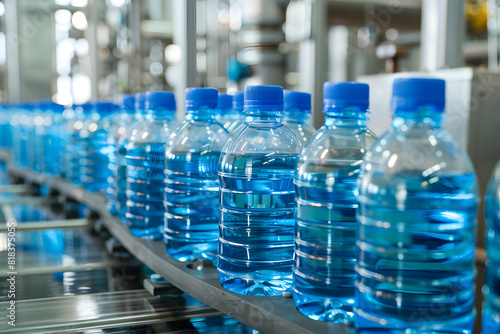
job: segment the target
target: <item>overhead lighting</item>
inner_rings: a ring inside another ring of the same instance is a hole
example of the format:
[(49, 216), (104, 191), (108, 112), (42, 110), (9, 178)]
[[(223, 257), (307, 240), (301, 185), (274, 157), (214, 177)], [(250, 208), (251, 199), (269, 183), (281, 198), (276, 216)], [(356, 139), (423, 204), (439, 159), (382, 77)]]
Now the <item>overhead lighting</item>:
[(86, 17), (84, 13), (80, 11), (77, 11), (73, 13), (72, 18), (72, 23), (75, 28), (79, 30), (86, 30), (88, 27), (88, 23)]

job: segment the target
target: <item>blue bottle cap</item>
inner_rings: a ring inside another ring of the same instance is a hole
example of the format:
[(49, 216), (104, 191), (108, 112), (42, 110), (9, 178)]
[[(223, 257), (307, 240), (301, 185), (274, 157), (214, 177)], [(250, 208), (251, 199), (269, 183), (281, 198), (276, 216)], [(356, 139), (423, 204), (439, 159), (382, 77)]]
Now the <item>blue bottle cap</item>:
[(233, 105), (233, 95), (229, 95), (224, 93), (219, 93), (218, 96), (218, 102), (217, 109), (222, 110), (232, 109)]
[(108, 114), (115, 112), (118, 108), (119, 107), (115, 104), (110, 102), (99, 101), (95, 103), (95, 107), (94, 108), (95, 112), (96, 112), (101, 115)]
[(135, 110), (136, 96), (132, 94), (125, 94), (123, 95), (122, 96), (122, 105), (123, 109), (128, 110)]
[(203, 107), (210, 109), (214, 109), (217, 107), (218, 99), (218, 93), (217, 89), (213, 88), (187, 88), (185, 92), (185, 105), (186, 111), (194, 111), (199, 109)]
[(239, 91), (235, 93), (233, 97), (233, 108), (235, 111), (242, 112), (244, 108), (244, 93), (243, 91)]
[(145, 108), (145, 93), (141, 92), (135, 94), (135, 109), (138, 110), (144, 110)]
[(394, 112), (403, 111), (415, 111), (420, 107), (429, 107), (433, 109), (437, 112), (443, 112), (445, 105), (445, 81), (441, 79), (427, 78), (396, 78), (393, 83), (393, 89), (391, 103), (391, 108)]
[(285, 111), (293, 109), (298, 109), (303, 110), (309, 112), (311, 111), (311, 94), (303, 92), (299, 92), (290, 90), (283, 90), (284, 100), (284, 107)]
[(145, 93), (145, 109), (148, 110), (164, 109), (171, 110), (176, 110), (176, 103), (174, 93), (170, 92), (149, 91)]
[(349, 107), (358, 108), (363, 111), (367, 110), (369, 106), (369, 87), (367, 83), (349, 82), (325, 82), (323, 86), (323, 112), (326, 112), (336, 110), (340, 110)]
[(76, 104), (75, 109), (81, 109), (84, 113), (88, 113), (92, 111), (94, 109), (94, 105), (91, 103), (83, 103), (85, 104), (77, 105)]
[(64, 107), (66, 106), (56, 103), (52, 102), (51, 104), (50, 102), (49, 108), (53, 111), (57, 113), (63, 113), (66, 108)]
[(278, 111), (284, 109), (283, 93), (283, 89), (281, 86), (267, 85), (257, 85), (253, 86), (246, 86), (244, 93), (244, 106), (245, 110), (269, 110)]

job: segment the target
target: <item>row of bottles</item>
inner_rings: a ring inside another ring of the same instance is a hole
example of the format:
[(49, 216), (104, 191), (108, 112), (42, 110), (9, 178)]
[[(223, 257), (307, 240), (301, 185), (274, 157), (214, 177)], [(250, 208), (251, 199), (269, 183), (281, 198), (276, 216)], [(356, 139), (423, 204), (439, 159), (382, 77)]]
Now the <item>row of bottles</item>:
[[(212, 261), (217, 267), (221, 285), (228, 290), (239, 294), (272, 296), (291, 291), (298, 311), (313, 319), (339, 323), (354, 323), (359, 333), (472, 333), (474, 321), (474, 261), (476, 211), (478, 200), (477, 182), (472, 165), (466, 153), (442, 127), (445, 101), (445, 83), (440, 79), (395, 79), (391, 106), (394, 116), (391, 128), (378, 139), (368, 128), (369, 88), (365, 83), (327, 82), (324, 87), (325, 124), (317, 131), (308, 123), (311, 108), (309, 94), (283, 90), (280, 86), (249, 86), (232, 96), (210, 88), (188, 88), (186, 93), (184, 122), (177, 124), (175, 96), (168, 92), (149, 92), (124, 96), (120, 107), (106, 101), (63, 108), (50, 102), (4, 106), (0, 123), (0, 145), (10, 150), (17, 166), (64, 177), (90, 191), (101, 191), (107, 195), (109, 211), (123, 220), (137, 238), (164, 239), (167, 252), (178, 261), (191, 261), (201, 258)], [(487, 200), (488, 231), (487, 238), (488, 261), (483, 322), (484, 333), (498, 333), (500, 329), (500, 260), (495, 235), (500, 208), (499, 181), (491, 185)]]

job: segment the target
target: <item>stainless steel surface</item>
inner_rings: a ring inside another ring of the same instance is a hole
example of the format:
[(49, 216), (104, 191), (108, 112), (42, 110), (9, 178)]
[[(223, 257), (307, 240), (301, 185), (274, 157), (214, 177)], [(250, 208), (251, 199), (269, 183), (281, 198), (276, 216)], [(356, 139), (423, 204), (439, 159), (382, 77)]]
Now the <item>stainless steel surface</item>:
[(338, 334), (354, 333), (354, 329), (342, 325), (315, 321), (303, 316), (297, 311), (291, 298), (275, 297), (242, 296), (224, 290), (220, 285), (216, 269), (211, 263), (181, 263), (171, 258), (166, 252), (163, 242), (135, 238), (124, 224), (117, 218), (110, 215), (105, 206), (102, 195), (89, 193), (57, 178), (48, 178), (12, 168), (9, 169), (12, 176), (24, 178), (29, 183), (45, 184), (50, 188), (56, 190), (61, 194), (85, 204), (100, 217), (109, 232), (134, 256), (173, 285), (199, 300), (240, 321), (258, 330), (268, 333), (276, 333), (280, 332), (305, 334), (326, 332)]
[[(44, 230), (47, 229), (72, 228), (90, 227), (91, 225), (89, 219), (84, 218), (82, 219), (70, 219), (58, 220), (39, 222), (40, 221), (32, 222), (24, 222), (18, 225), (16, 229), (18, 231)], [(0, 226), (0, 233), (4, 233), (8, 231), (7, 226)]]
[[(215, 310), (196, 301), (189, 305), (180, 297), (177, 304), (171, 300), (168, 304), (157, 298), (153, 297), (144, 290), (105, 293), (37, 299), (21, 300), (17, 302), (17, 317), (22, 320), (22, 325), (17, 329), (5, 328), (1, 333), (59, 333), (76, 329), (80, 331), (96, 329), (104, 329), (119, 326), (123, 327), (142, 324), (149, 324), (202, 317), (210, 317), (221, 314)], [(5, 308), (7, 303), (0, 303), (0, 307)]]
[(327, 40), (327, 13), (326, 0), (318, 0), (310, 3), (311, 21), (311, 37), (301, 42), (300, 43), (300, 51), (299, 56), (300, 62), (299, 66), (300, 78), (300, 90), (311, 94), (312, 101), (311, 105), (312, 109), (312, 121), (315, 128), (321, 127), (324, 122), (324, 116), (321, 112), (323, 103), (322, 104), (323, 96), (323, 83), (328, 80), (328, 63), (326, 51)]
[(230, 2), (231, 6), (238, 5), (241, 13), (241, 27), (236, 33), (237, 60), (249, 67), (249, 76), (238, 83), (241, 91), (247, 85), (279, 85), (283, 86), (285, 82), (285, 75), (286, 57), (280, 50), (280, 46), (285, 40), (285, 36), (283, 32), (283, 25), (285, 22), (285, 13), (288, 0), (242, 0)]
[(463, 66), (464, 62), (463, 55), (463, 45), (465, 38), (465, 33), (464, 0), (422, 0), (422, 7), (421, 42), (421, 70), (426, 71), (435, 71), (441, 69), (458, 67)]
[(499, 66), (499, 56), (498, 58), (499, 50), (499, 41), (500, 33), (497, 27), (498, 27), (499, 17), (498, 12), (499, 8), (498, 7), (497, 0), (487, 0), (488, 12), (488, 20), (487, 25), (488, 29), (488, 68), (491, 70), (498, 70)]
[[(19, 38), (12, 38), (6, 51), (7, 71), (7, 86), (10, 101), (18, 101), (21, 96), (20, 69), (19, 46)], [(5, 0), (5, 11), (9, 13), (6, 17), (6, 35), (14, 37), (19, 36), (17, 19), (18, 15), (18, 0)]]
[[(173, 1), (174, 25), (173, 42), (181, 47), (182, 56), (180, 62), (177, 66), (179, 67), (179, 71), (175, 88), (176, 101), (184, 101), (185, 97), (185, 89), (188, 87), (194, 87), (198, 86), (196, 56), (197, 55), (196, 44), (197, 35), (196, 28), (196, 1)], [(177, 119), (180, 120), (184, 118), (184, 103), (177, 103)]]

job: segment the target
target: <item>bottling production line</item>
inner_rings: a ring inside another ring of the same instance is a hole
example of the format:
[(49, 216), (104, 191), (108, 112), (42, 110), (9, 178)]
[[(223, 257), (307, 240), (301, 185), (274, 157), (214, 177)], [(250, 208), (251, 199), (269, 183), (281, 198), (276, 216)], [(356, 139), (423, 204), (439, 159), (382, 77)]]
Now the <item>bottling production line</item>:
[[(446, 80), (446, 128), (468, 152), (477, 174), (482, 199), (500, 154), (498, 139), (500, 89), (499, 50), (500, 2), (493, 0), (373, 0), (18, 0), (1, 0), (0, 5), (0, 102), (12, 102), (50, 99), (58, 104), (69, 105), (104, 99), (117, 101), (121, 95), (145, 91), (174, 91), (177, 101), (184, 101), (187, 87), (213, 87), (232, 94), (248, 85), (275, 85), (312, 94), (312, 113), (310, 121), (317, 129), (323, 125), (322, 90), (324, 81), (358, 81), (370, 84), (369, 128), (379, 136), (389, 127), (392, 117), (390, 102), (393, 79), (401, 77), (432, 77)], [(178, 262), (168, 255), (163, 240), (137, 239), (117, 216), (111, 214), (103, 192), (90, 192), (60, 176), (15, 166), (7, 150), (0, 152), (0, 308), (8, 321), (0, 322), (0, 333), (319, 333), (352, 334), (356, 332), (353, 325), (311, 320), (297, 311), (290, 293), (269, 297), (239, 295), (221, 288), (215, 265), (211, 261)], [(475, 307), (478, 313), (474, 333), (481, 333), (480, 316), (486, 257), (484, 246), (484, 207), (482, 202), (478, 210)], [(178, 102), (176, 118), (180, 122), (185, 116), (184, 104)], [(14, 267), (9, 254), (14, 235), (16, 247)], [(15, 318), (8, 318), (12, 313), (11, 293), (15, 295)], [(16, 277), (14, 286), (8, 279)]]

